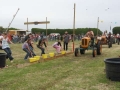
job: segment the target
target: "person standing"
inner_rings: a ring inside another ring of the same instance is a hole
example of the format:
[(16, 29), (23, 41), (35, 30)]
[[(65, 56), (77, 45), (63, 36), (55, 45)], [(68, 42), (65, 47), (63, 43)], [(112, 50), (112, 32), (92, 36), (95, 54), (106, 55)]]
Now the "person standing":
[(67, 52), (68, 48), (69, 38), (70, 38), (68, 32), (66, 31), (63, 38), (64, 38), (64, 50), (66, 50)]
[(78, 41), (80, 41), (80, 34), (78, 34)]
[(119, 44), (120, 40), (120, 34), (118, 32), (116, 36), (117, 40), (116, 40)]
[(6, 58), (10, 58), (9, 59), (12, 63), (14, 58), (12, 57), (12, 53), (10, 47), (8, 43), (12, 43), (8, 37), (7, 38), (7, 33), (3, 33), (2, 44), (2, 48), (7, 54)]

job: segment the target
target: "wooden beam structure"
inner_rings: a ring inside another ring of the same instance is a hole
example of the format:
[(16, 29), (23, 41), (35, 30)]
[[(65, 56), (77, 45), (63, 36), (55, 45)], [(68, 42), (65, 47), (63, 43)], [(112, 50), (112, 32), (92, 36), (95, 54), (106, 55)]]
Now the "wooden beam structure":
[(45, 22), (47, 21), (42, 21), (40, 22), (36, 21), (34, 22), (25, 22), (24, 25), (33, 24), (37, 25), (40, 24), (47, 24), (45, 23), (49, 24), (51, 22), (49, 21)]
[(47, 17), (46, 16), (46, 21), (39, 21), (41, 22), (37, 21), (33, 22), (28, 22), (28, 18), (27, 17), (27, 22), (24, 22), (24, 25), (27, 25), (27, 31), (30, 31), (28, 29), (28, 25), (31, 24), (37, 25), (40, 24), (46, 24), (46, 38), (47, 36), (47, 24), (51, 23), (49, 22), (51, 21), (47, 21)]

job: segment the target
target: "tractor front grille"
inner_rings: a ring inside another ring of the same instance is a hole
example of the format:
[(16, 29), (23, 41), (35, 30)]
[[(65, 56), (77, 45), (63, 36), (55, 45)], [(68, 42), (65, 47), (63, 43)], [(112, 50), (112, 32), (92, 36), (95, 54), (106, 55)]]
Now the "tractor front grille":
[(87, 39), (82, 39), (82, 45), (87, 45)]

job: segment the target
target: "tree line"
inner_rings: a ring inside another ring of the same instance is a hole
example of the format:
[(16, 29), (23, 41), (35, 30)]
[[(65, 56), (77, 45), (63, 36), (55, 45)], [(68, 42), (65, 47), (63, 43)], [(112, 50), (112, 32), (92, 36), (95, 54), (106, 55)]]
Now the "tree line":
[[(82, 35), (87, 34), (85, 33), (89, 30), (92, 30), (96, 36), (98, 31), (98, 35), (101, 35), (102, 33), (103, 32), (96, 28), (76, 28), (78, 29), (74, 29), (76, 30), (74, 31), (76, 35), (80, 34), (84, 34)], [(62, 36), (65, 32), (66, 30), (69, 34), (73, 34), (73, 29), (47, 29), (47, 35), (49, 35), (51, 33), (60, 33)], [(42, 33), (42, 32), (46, 33), (46, 29), (37, 28), (33, 28), (31, 29), (32, 33)]]
[(113, 33), (114, 34), (115, 34), (119, 33), (120, 35), (120, 25), (119, 27), (115, 27), (112, 29)]
[[(101, 35), (102, 33), (102, 31), (96, 28), (76, 28), (74, 32), (75, 32), (76, 35), (80, 34), (84, 34), (82, 35), (87, 34), (85, 33), (89, 30), (92, 30), (96, 36), (98, 31), (98, 35)], [(47, 29), (47, 35), (49, 35), (51, 33), (60, 33), (62, 36), (65, 32), (66, 30), (69, 34), (73, 34), (73, 29)], [(45, 35), (46, 33), (46, 29), (38, 28), (32, 28), (31, 31), (33, 33), (40, 33), (44, 32)], [(0, 31), (1, 33), (6, 31), (7, 30), (7, 28), (0, 27)], [(19, 30), (19, 29), (11, 27), (11, 28), (8, 29), (9, 30)]]
[[(6, 32), (7, 28), (2, 28), (4, 27), (0, 26), (0, 31), (1, 33)], [(19, 30), (16, 28), (10, 27), (12, 28), (8, 28), (8, 30)]]

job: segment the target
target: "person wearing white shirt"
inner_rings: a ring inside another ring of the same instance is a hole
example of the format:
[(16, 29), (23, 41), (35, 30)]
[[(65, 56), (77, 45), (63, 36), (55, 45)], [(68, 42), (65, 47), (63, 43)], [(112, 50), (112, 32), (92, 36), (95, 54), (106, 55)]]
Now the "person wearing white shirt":
[(1, 39), (2, 41), (2, 48), (7, 54), (6, 58), (10, 58), (9, 59), (12, 63), (14, 58), (13, 59), (12, 54), (10, 47), (8, 43), (12, 43), (7, 36), (7, 33), (3, 33), (3, 38)]

